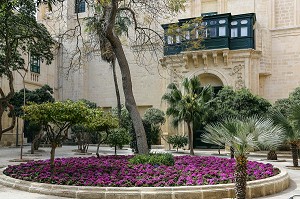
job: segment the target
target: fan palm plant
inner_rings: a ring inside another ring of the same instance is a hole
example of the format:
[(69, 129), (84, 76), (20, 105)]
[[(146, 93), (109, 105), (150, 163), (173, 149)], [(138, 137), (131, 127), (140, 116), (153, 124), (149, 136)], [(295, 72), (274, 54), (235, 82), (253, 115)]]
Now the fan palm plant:
[(300, 105), (293, 105), (287, 112), (287, 117), (284, 116), (280, 111), (276, 110), (275, 111), (271, 113), (271, 117), (274, 123), (282, 127), (284, 131), (285, 139), (286, 142), (290, 145), (292, 153), (293, 165), (294, 167), (298, 167), (298, 156), (297, 151), (298, 145), (300, 142)]
[(167, 116), (172, 116), (172, 121), (174, 126), (177, 127), (180, 122), (185, 122), (188, 128), (188, 133), (190, 152), (191, 155), (194, 155), (193, 142), (193, 138), (192, 125), (194, 120), (201, 120), (204, 116), (209, 105), (213, 99), (213, 91), (211, 86), (201, 87), (200, 82), (198, 77), (194, 77), (190, 79), (186, 78), (182, 81), (183, 92), (179, 89), (175, 83), (171, 83), (168, 87), (170, 90), (170, 92), (163, 95), (162, 99), (166, 101), (169, 105), (166, 112)]
[(277, 147), (281, 144), (283, 139), (283, 135), (282, 128), (273, 124), (272, 120), (255, 117), (251, 117), (249, 118), (244, 118), (240, 119), (234, 118), (227, 118), (224, 122), (220, 122), (215, 124), (210, 124), (205, 127), (206, 132), (202, 137), (202, 141), (205, 142), (215, 144), (222, 146), (226, 145), (231, 147), (234, 149), (235, 153), (234, 153), (236, 161), (235, 176), (235, 183), (236, 199), (245, 199), (246, 197), (247, 164), (247, 153), (254, 149), (265, 149)]

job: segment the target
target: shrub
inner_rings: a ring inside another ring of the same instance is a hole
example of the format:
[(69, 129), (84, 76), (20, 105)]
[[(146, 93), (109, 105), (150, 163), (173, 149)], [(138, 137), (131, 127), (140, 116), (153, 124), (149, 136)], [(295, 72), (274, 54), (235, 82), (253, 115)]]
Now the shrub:
[(175, 162), (174, 159), (173, 155), (169, 153), (154, 153), (150, 154), (145, 154), (135, 155), (133, 158), (129, 159), (129, 162), (132, 164), (143, 164), (160, 165), (173, 166)]
[(171, 135), (173, 136), (169, 136), (167, 140), (167, 142), (172, 145), (173, 145), (173, 148), (177, 148), (177, 152), (178, 152), (178, 148), (181, 148), (185, 146), (185, 144), (186, 146), (188, 142), (188, 138), (186, 136), (176, 135)]

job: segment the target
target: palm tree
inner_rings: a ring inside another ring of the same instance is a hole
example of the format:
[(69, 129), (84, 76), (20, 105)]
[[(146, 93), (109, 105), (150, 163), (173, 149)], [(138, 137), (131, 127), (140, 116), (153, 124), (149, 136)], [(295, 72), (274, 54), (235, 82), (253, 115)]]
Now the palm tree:
[(200, 82), (198, 77), (194, 77), (190, 79), (186, 78), (182, 81), (182, 85), (184, 92), (179, 89), (175, 83), (171, 83), (168, 87), (170, 90), (170, 92), (163, 95), (162, 99), (166, 101), (169, 105), (166, 112), (167, 116), (172, 116), (172, 121), (174, 126), (177, 127), (179, 123), (183, 121), (187, 124), (188, 130), (188, 134), (190, 151), (190, 155), (194, 155), (193, 142), (193, 134), (192, 129), (193, 121), (200, 120), (205, 116), (208, 105), (212, 102), (213, 96), (213, 91), (211, 86), (201, 87)]
[(222, 146), (226, 145), (230, 146), (234, 149), (235, 153), (234, 153), (236, 161), (235, 174), (235, 190), (237, 199), (245, 199), (246, 197), (247, 164), (247, 153), (254, 149), (264, 149), (272, 147), (278, 147), (282, 143), (283, 135), (282, 130), (280, 127), (273, 125), (272, 120), (255, 117), (248, 118), (244, 118), (240, 119), (234, 118), (229, 118), (222, 123), (210, 124), (205, 127), (206, 132), (202, 137), (202, 141), (205, 142), (215, 144)]
[(271, 113), (271, 117), (274, 123), (282, 127), (284, 131), (285, 139), (286, 142), (290, 145), (292, 153), (293, 165), (294, 167), (298, 167), (298, 158), (297, 149), (298, 145), (300, 142), (300, 105), (293, 105), (287, 112), (287, 117), (284, 116), (280, 111), (276, 110), (275, 111)]
[[(104, 11), (102, 7), (97, 5), (95, 15), (94, 17), (87, 18), (87, 31), (92, 32), (98, 37), (100, 48), (101, 59), (106, 62), (110, 64), (112, 68), (113, 76), (114, 83), (117, 101), (118, 117), (120, 122), (121, 120), (121, 111), (122, 107), (121, 103), (120, 94), (117, 78), (116, 69), (116, 56), (113, 50), (112, 46), (108, 40), (105, 36), (104, 30), (103, 27), (103, 21), (99, 19), (98, 15), (103, 15)], [(128, 27), (129, 27), (131, 23), (130, 19), (126, 16), (123, 16), (119, 13), (117, 16), (115, 26), (114, 25), (115, 32), (118, 36), (127, 35), (128, 35)]]

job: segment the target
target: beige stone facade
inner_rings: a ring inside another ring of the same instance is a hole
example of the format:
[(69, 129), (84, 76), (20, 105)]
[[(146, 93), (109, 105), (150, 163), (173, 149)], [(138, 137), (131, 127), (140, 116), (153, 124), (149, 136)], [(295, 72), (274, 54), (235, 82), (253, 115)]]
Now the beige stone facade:
[[(217, 12), (218, 14), (229, 13), (236, 15), (247, 13), (256, 13), (256, 22), (254, 26), (255, 36), (255, 49), (248, 49), (230, 50), (226, 48), (183, 52), (177, 55), (165, 56), (160, 53), (156, 59), (145, 53), (143, 64), (138, 64), (129, 43), (124, 40), (127, 57), (130, 64), (134, 92), (137, 103), (142, 113), (147, 107), (155, 107), (165, 110), (166, 106), (161, 100), (161, 96), (166, 92), (166, 86), (171, 82), (180, 82), (183, 77), (199, 76), (202, 83), (217, 86), (229, 85), (235, 88), (247, 87), (253, 92), (273, 102), (278, 99), (287, 97), (290, 92), (300, 85), (300, 36), (300, 0), (188, 0), (186, 10), (177, 17), (180, 19), (201, 16), (201, 13)], [(57, 100), (71, 99), (75, 100), (83, 98), (96, 102), (100, 106), (107, 108), (116, 106), (116, 100), (111, 67), (96, 56), (91, 56), (79, 63), (69, 62), (77, 40), (71, 39), (62, 39), (57, 36), (71, 28), (76, 29), (73, 33), (78, 34), (79, 29), (76, 28), (77, 16), (74, 12), (74, 1), (68, 0), (62, 6), (60, 17), (50, 12), (44, 7), (40, 9), (38, 19), (47, 26), (60, 45), (56, 58), (52, 65), (41, 71), (38, 82), (32, 81), (32, 76), (28, 73), (26, 85), (32, 87), (46, 83), (55, 88)], [(92, 14), (90, 7), (86, 7), (86, 12), (78, 14), (80, 20)], [(22, 80), (16, 80), (16, 91), (22, 87)], [(165, 134), (172, 132), (170, 125), (166, 124), (164, 130)], [(88, 34), (83, 32), (83, 38), (79, 42), (90, 39)], [(118, 69), (119, 85), (122, 94), (120, 74)], [(178, 21), (174, 18), (174, 21), (164, 20), (162, 24)], [(69, 70), (70, 65), (73, 69)]]

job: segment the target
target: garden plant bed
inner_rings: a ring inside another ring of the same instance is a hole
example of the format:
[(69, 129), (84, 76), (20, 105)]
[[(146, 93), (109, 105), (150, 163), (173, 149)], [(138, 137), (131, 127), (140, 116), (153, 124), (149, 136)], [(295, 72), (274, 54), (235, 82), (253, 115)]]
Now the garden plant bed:
[[(153, 165), (130, 165), (127, 160), (133, 156), (102, 156), (99, 158), (94, 157), (84, 158), (63, 158), (55, 160), (56, 170), (55, 176), (51, 177), (49, 162), (48, 160), (40, 161), (35, 161), (6, 168), (0, 178), (0, 184), (16, 188), (27, 191), (62, 196), (77, 198), (95, 198), (96, 194), (98, 198), (114, 198), (118, 196), (121, 198), (136, 198), (155, 197), (172, 198), (174, 194), (178, 198), (185, 195), (192, 199), (233, 197), (234, 193), (234, 186), (233, 182), (234, 174), (234, 160), (224, 158), (214, 157), (185, 156), (175, 157), (175, 166)], [(261, 196), (272, 194), (283, 190), (289, 186), (289, 178), (286, 172), (272, 167), (272, 165), (249, 161), (248, 166), (248, 179), (253, 181), (248, 182), (247, 193), (251, 198)]]

